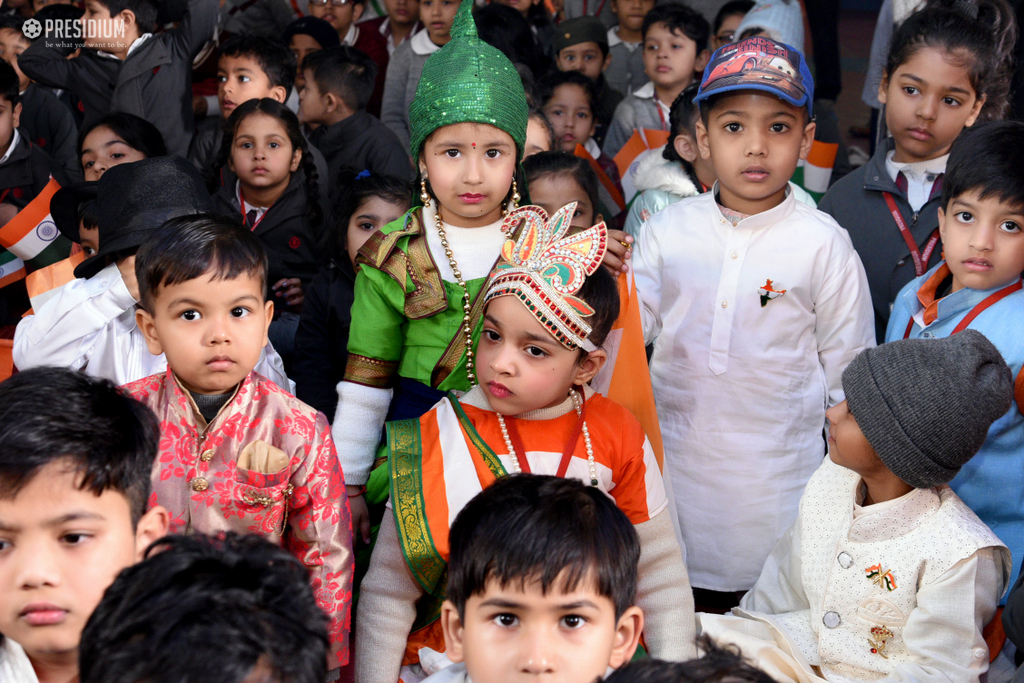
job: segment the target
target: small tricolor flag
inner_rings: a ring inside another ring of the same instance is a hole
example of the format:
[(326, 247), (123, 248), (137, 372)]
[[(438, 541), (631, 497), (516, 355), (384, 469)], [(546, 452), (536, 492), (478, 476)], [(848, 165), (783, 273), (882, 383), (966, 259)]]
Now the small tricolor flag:
[(38, 311), (45, 303), (58, 294), (61, 288), (76, 279), (73, 270), (87, 257), (83, 251), (78, 251), (67, 258), (28, 274), (26, 278), (26, 286), (33, 311)]
[(897, 587), (894, 576), (891, 570), (883, 568), (881, 564), (877, 564), (865, 569), (866, 577), (881, 588), (889, 592), (894, 591)]
[[(49, 182), (39, 194), (9, 222), (0, 228), (0, 245), (15, 257), (23, 262), (25, 271), (30, 272), (50, 265), (67, 258), (70, 254), (72, 243), (61, 235), (50, 214), (50, 200), (60, 187), (52, 177)], [(4, 282), (0, 278), (0, 286)]]
[(818, 202), (820, 201), (828, 189), (838, 149), (838, 143), (825, 143), (814, 139), (806, 160), (801, 160), (792, 178), (793, 182), (802, 187)]
[(5, 287), (26, 277), (24, 263), (11, 252), (4, 250), (0, 250), (0, 288)]
[(575, 151), (575, 156), (586, 160), (594, 172), (598, 179), (599, 200), (601, 205), (598, 210), (603, 216), (610, 217), (615, 216), (625, 210), (626, 205), (621, 192), (615, 183), (601, 167), (597, 160), (590, 155), (582, 145), (577, 144)]

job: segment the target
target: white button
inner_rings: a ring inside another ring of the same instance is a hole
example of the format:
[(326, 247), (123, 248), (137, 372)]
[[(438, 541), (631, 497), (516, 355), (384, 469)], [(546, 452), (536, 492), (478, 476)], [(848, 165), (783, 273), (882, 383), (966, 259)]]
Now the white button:
[(823, 623), (826, 628), (833, 629), (839, 626), (841, 622), (840, 615), (832, 610), (824, 614), (823, 619)]
[(851, 555), (844, 551), (838, 555), (837, 559), (842, 568), (846, 569), (850, 567), (853, 563), (853, 559)]
[(988, 651), (983, 648), (975, 648), (973, 652), (973, 656), (977, 659), (985, 659), (988, 655)]
[(727, 308), (728, 304), (727, 300), (723, 300), (721, 303), (722, 308)]
[(904, 265), (906, 261), (904, 260), (906, 259), (901, 259), (898, 263), (897, 265), (900, 266)]
[(733, 260), (737, 259), (738, 257), (738, 253), (735, 251), (733, 251), (730, 255)]

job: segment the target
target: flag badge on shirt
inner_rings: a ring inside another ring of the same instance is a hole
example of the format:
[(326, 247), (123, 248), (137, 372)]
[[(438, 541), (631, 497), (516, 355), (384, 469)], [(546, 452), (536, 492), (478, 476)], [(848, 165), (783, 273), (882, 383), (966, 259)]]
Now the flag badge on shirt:
[(883, 569), (881, 564), (877, 564), (865, 569), (866, 577), (881, 588), (889, 592), (894, 591), (897, 587), (894, 576), (891, 570), (887, 569)]
[(757, 290), (760, 297), (760, 303), (762, 308), (766, 307), (769, 301), (773, 300), (785, 294), (787, 290), (776, 290), (774, 287), (774, 281), (770, 279), (766, 279), (766, 284)]

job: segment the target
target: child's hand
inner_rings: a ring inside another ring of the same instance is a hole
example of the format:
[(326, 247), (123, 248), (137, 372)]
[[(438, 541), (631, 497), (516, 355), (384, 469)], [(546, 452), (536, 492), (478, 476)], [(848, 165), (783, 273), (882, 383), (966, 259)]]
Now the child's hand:
[(208, 109), (207, 101), (205, 97), (198, 95), (193, 95), (192, 102), (193, 112), (196, 117), (202, 117), (207, 115)]
[(283, 298), (285, 302), (289, 307), (295, 308), (300, 307), (304, 299), (304, 294), (302, 289), (301, 280), (297, 278), (284, 278), (273, 285), (272, 289), (276, 297)]
[(140, 295), (135, 268), (135, 254), (121, 259), (116, 262), (122, 278), (131, 295), (136, 301), (140, 301)]
[(629, 271), (627, 261), (631, 258), (633, 237), (623, 231), (608, 229), (608, 248), (603, 260), (604, 265), (614, 277)]
[(353, 548), (357, 542), (360, 538), (366, 546), (370, 541), (370, 523), (367, 504), (364, 495), (365, 487), (355, 486), (346, 486), (347, 491), (350, 493), (349, 501), (351, 520), (353, 532)]

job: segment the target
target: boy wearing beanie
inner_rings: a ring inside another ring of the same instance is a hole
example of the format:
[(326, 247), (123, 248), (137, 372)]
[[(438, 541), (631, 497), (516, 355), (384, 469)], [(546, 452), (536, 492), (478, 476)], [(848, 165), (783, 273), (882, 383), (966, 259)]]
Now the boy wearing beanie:
[(1010, 552), (946, 484), (982, 446), (990, 424), (1008, 411), (1014, 390), (1010, 372), (995, 346), (978, 331), (968, 330), (945, 339), (900, 341), (861, 352), (841, 375), (846, 400), (829, 409), (829, 456), (807, 484), (796, 523), (775, 547), (753, 589), (730, 616), (699, 615), (704, 632), (720, 643), (733, 643), (778, 681), (861, 681), (876, 680), (974, 682), (988, 669), (989, 656), (981, 630), (992, 618), (1010, 577)]

